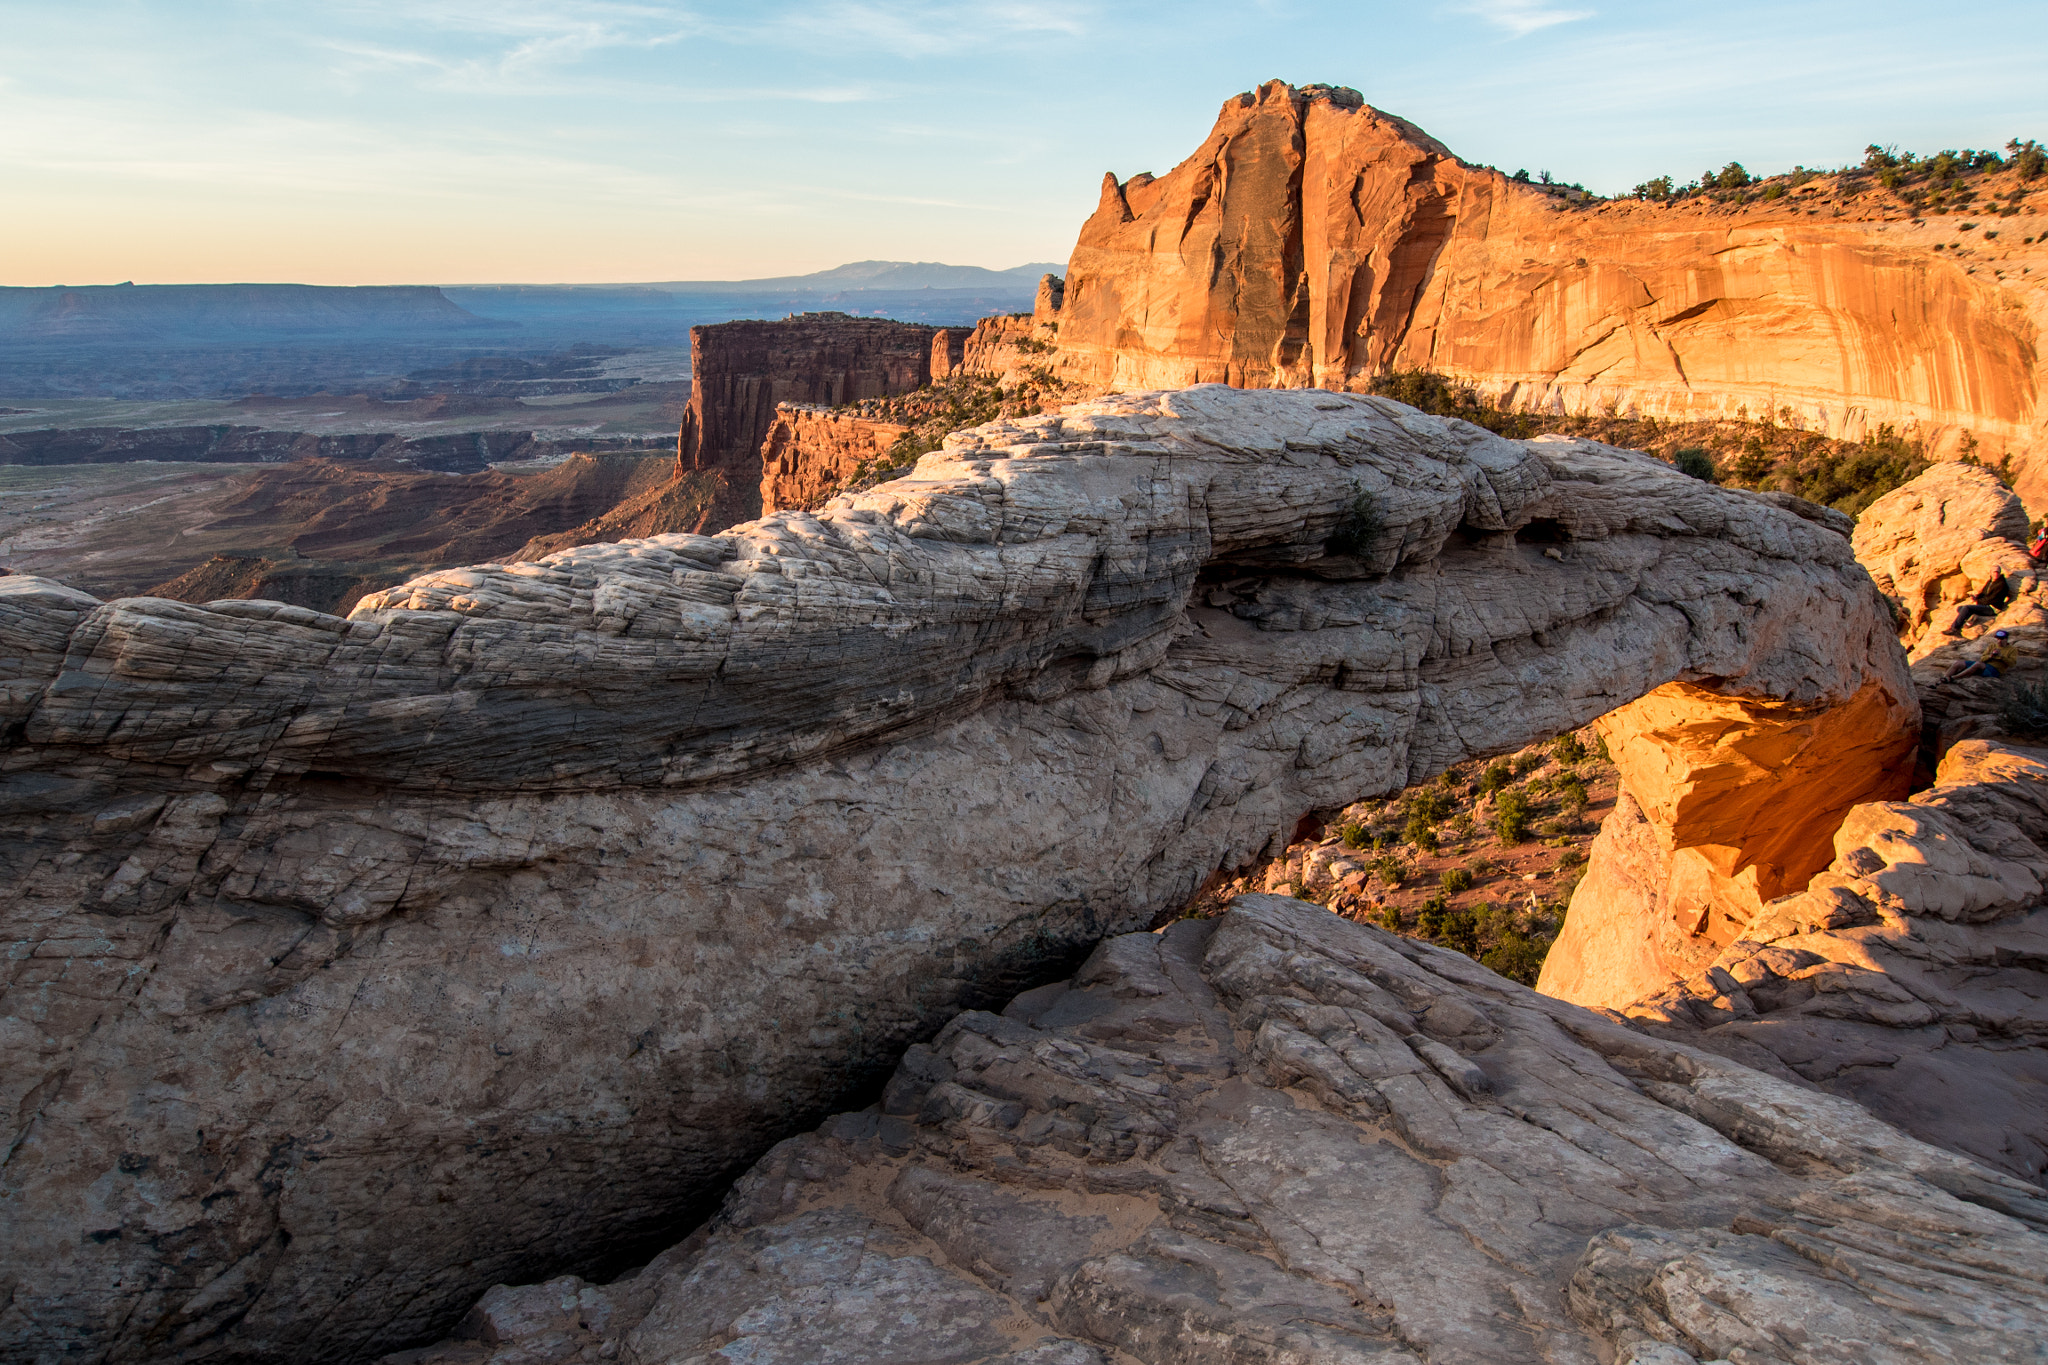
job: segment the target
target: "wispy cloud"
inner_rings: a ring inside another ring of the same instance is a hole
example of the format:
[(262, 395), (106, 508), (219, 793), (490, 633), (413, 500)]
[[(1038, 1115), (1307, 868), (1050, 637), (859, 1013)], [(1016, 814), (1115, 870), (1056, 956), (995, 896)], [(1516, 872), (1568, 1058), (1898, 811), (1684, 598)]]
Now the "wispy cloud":
[(880, 49), (908, 59), (947, 55), (1034, 35), (1080, 37), (1089, 32), (1091, 11), (1080, 5), (1052, 0), (985, 0), (981, 3), (870, 3), (866, 0), (832, 0), (824, 4), (796, 9), (768, 26), (777, 38), (795, 38), (808, 46), (826, 42)]
[(1541, 0), (1468, 0), (1456, 8), (1472, 14), (1516, 37), (1523, 37), (1543, 29), (1594, 17), (1595, 11), (1587, 9), (1563, 9), (1546, 4)]
[[(427, 75), (430, 84), (456, 90), (530, 90), (537, 79), (607, 50), (659, 48), (679, 42), (708, 28), (691, 10), (680, 6), (615, 3), (604, 0), (508, 0), (490, 5), (474, 0), (429, 0), (398, 6), (378, 0), (363, 0), (351, 7), (358, 16), (404, 30), (416, 42), (402, 46), (337, 38), (318, 44), (344, 58), (338, 75), (349, 76), (372, 70), (413, 70)], [(440, 44), (417, 42), (426, 32), (452, 35), (469, 49), (458, 53), (442, 52)]]

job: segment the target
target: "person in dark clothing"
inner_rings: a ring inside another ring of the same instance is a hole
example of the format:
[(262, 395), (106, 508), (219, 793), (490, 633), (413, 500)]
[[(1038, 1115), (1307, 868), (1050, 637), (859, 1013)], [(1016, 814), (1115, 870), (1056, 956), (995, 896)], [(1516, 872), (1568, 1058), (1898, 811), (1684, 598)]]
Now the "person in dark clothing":
[(1942, 634), (1952, 637), (1959, 636), (1967, 622), (1977, 617), (1994, 618), (2015, 599), (2017, 589), (2013, 580), (2023, 576), (2016, 573), (1996, 575), (1967, 602), (1959, 607), (1952, 623)]

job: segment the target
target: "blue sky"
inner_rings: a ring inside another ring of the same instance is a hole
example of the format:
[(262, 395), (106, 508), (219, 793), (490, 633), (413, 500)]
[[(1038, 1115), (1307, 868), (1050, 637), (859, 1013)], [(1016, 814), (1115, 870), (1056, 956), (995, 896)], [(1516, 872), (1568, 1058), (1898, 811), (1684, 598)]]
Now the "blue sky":
[(1200, 142), (1224, 99), (1269, 77), (1346, 84), (1431, 131), (1465, 157), (1616, 191), (1662, 171), (1684, 178), (1734, 157), (1756, 170), (1854, 160), (1871, 140), (1927, 150), (2048, 136), (2048, 46), (2040, 3), (1615, 3), (1611, 0), (1460, 0), (1439, 4), (1058, 0), (773, 0), (749, 5), (621, 0), (0, 0), (0, 284), (297, 280), (323, 283), (658, 280), (792, 274), (868, 257), (1000, 266), (1064, 258), (1107, 170), (1164, 172)]

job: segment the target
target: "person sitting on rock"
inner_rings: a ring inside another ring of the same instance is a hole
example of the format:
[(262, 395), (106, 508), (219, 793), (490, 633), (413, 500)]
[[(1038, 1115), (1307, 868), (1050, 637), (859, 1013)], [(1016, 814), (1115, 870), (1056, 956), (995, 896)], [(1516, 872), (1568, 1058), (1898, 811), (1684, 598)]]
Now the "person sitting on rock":
[(1946, 636), (1955, 637), (1960, 635), (1966, 623), (1977, 617), (1994, 618), (2009, 605), (2036, 575), (2033, 570), (2019, 570), (2008, 574), (2002, 573), (1994, 576), (1967, 602), (1958, 608), (1951, 626), (1942, 633)]
[(2031, 560), (2038, 564), (2042, 561), (2044, 553), (2048, 553), (2048, 521), (2044, 521), (2036, 530), (2027, 552)]
[(1996, 678), (2012, 671), (2017, 663), (2018, 652), (2016, 643), (2011, 640), (2008, 631), (2000, 629), (1993, 632), (1991, 646), (1975, 660), (1959, 662), (1940, 680), (1945, 683), (1966, 677), (1979, 675), (1990, 678)]

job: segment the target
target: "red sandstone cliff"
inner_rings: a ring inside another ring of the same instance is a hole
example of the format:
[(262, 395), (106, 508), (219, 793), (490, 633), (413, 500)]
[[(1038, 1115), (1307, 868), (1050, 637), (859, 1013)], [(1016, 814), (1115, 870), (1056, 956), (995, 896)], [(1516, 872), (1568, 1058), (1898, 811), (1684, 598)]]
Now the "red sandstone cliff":
[(2048, 318), (2048, 216), (1909, 218), (1822, 182), (1767, 205), (1619, 202), (1581, 208), (1487, 169), (1466, 165), (1415, 126), (1367, 106), (1354, 91), (1274, 82), (1227, 102), (1202, 147), (1165, 177), (1105, 178), (1100, 206), (1080, 231), (1056, 317), (1056, 371), (1091, 387), (1131, 389), (1210, 383), (1359, 389), (1387, 370), (1430, 369), (1468, 382), (1510, 407), (1589, 412), (1609, 408), (1677, 418), (1772, 414), (1839, 437), (1892, 422), (1947, 450), (1971, 432), (1989, 453), (2018, 456), (2024, 495), (2048, 504), (2048, 470), (2026, 467), (2028, 455), (2048, 451), (2039, 338)]
[(880, 460), (894, 443), (911, 429), (905, 424), (874, 420), (854, 412), (837, 412), (813, 406), (782, 404), (760, 449), (762, 472), (759, 487), (762, 514), (793, 508), (816, 508), (862, 466)]
[(780, 321), (738, 321), (691, 328), (692, 394), (679, 437), (679, 472), (716, 471), (725, 483), (701, 529), (715, 530), (760, 516), (761, 449), (781, 402), (833, 405), (908, 392), (930, 382), (937, 329), (925, 325), (855, 317), (842, 313), (807, 313)]

